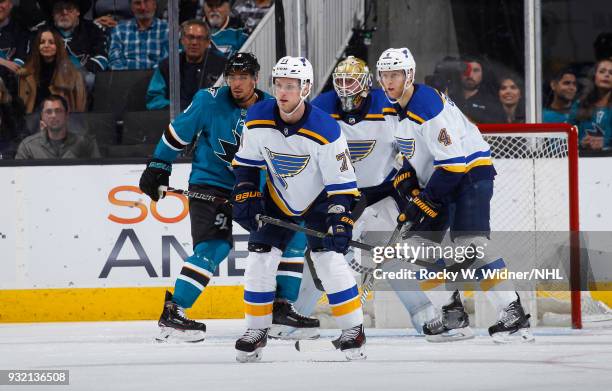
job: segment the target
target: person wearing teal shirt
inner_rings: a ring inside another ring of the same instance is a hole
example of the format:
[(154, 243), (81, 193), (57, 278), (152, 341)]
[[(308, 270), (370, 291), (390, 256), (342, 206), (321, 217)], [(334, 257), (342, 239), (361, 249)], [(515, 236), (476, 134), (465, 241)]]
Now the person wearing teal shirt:
[(598, 61), (595, 66), (595, 72), (593, 78), (593, 85), (585, 91), (584, 97), (580, 103), (577, 117), (579, 129), (579, 138), (581, 148), (592, 150), (610, 149), (612, 143), (612, 57)]
[(575, 124), (578, 110), (578, 102), (575, 100), (577, 91), (577, 84), (575, 72), (569, 68), (564, 68), (554, 76), (550, 83), (550, 87), (552, 92), (552, 99), (549, 105), (543, 109), (543, 123), (562, 123)]

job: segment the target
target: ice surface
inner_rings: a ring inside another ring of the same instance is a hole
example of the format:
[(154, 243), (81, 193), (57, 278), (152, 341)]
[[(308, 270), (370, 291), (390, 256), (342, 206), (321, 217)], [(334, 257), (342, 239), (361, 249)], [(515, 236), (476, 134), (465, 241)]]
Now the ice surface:
[[(244, 330), (244, 320), (207, 320), (208, 331), (206, 342), (197, 344), (163, 344), (152, 342), (158, 331), (156, 322), (106, 322), (74, 323), (0, 324), (0, 369), (70, 369), (70, 386), (18, 386), (17, 390), (166, 390), (225, 390), (281, 390), (285, 391), (304, 390), (407, 390), (497, 390), (519, 391), (530, 390), (612, 390), (612, 330), (579, 331), (547, 328), (535, 329), (537, 340), (535, 344), (496, 345), (479, 329), (477, 339), (450, 344), (430, 344), (410, 330), (368, 329), (367, 361), (347, 363), (340, 352), (296, 352), (291, 342), (270, 341), (265, 349), (262, 363), (240, 364), (235, 361), (234, 341)], [(337, 335), (339, 331), (323, 330), (325, 339)], [(1, 385), (0, 390), (9, 388)]]

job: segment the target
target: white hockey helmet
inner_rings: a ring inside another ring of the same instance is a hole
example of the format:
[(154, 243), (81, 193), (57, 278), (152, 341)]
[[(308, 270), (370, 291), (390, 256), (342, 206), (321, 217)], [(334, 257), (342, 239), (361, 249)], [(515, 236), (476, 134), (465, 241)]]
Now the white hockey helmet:
[(307, 82), (311, 84), (307, 94), (303, 97), (305, 98), (309, 95), (312, 88), (314, 73), (311, 63), (304, 57), (299, 57), (285, 56), (279, 60), (273, 68), (272, 73), (272, 82), (276, 78), (294, 78), (300, 80), (300, 88), (303, 89)]
[[(384, 51), (379, 58), (376, 64), (377, 70), (377, 79), (382, 86), (381, 79), (381, 72), (390, 71), (401, 70), (405, 71), (406, 79), (402, 96), (414, 81), (416, 64), (414, 58), (409, 49), (404, 47), (405, 48), (390, 48)], [(389, 99), (393, 104), (393, 100)]]

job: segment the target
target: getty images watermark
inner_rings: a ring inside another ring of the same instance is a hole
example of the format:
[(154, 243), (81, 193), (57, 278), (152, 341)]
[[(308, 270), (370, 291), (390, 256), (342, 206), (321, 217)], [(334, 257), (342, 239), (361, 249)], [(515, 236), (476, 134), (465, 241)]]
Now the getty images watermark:
[[(373, 261), (378, 264), (391, 260), (406, 261), (423, 267), (419, 269), (405, 269), (390, 271), (386, 271), (381, 268), (376, 268), (373, 272), (374, 279), (415, 280), (445, 280), (451, 282), (488, 280), (564, 280), (559, 268), (535, 268), (525, 271), (509, 271), (501, 259), (489, 263), (491, 267), (486, 267), (487, 262), (483, 260), (485, 256), (485, 247), (473, 245), (465, 246), (453, 246), (427, 245), (423, 243), (417, 246), (406, 243), (398, 243), (392, 246), (377, 246), (372, 250)], [(443, 260), (453, 260), (456, 264), (449, 266)], [(461, 265), (468, 259), (473, 267)]]

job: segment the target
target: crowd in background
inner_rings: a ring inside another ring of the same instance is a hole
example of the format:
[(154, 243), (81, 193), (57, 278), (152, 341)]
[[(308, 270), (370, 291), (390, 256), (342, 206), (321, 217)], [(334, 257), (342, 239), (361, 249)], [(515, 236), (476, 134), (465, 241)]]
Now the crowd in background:
[[(37, 137), (46, 127), (41, 115), (45, 99), (51, 96), (60, 96), (66, 104), (66, 114), (91, 111), (97, 102), (96, 77), (114, 71), (142, 71), (146, 75), (138, 92), (142, 101), (142, 110), (167, 110), (170, 103), (169, 96), (170, 75), (167, 12), (167, 0), (0, 0), (0, 159), (14, 158), (20, 143), (27, 137)], [(226, 59), (243, 45), (272, 5), (274, 0), (179, 0), (180, 42), (180, 108), (185, 109), (198, 89), (212, 86), (221, 77)], [(548, 77), (544, 86), (543, 122), (563, 122), (579, 126), (580, 149), (596, 151), (607, 150), (612, 146), (612, 50), (612, 33), (602, 33), (595, 43), (595, 64), (587, 73), (583, 68), (561, 67), (555, 74)], [(444, 75), (434, 86), (446, 92), (472, 121), (479, 123), (525, 123), (524, 83), (522, 77), (480, 57), (465, 57), (444, 63), (442, 68), (451, 66), (456, 75)], [(57, 148), (49, 148), (48, 158), (62, 157)], [(128, 94), (124, 90), (114, 92), (118, 94)]]

